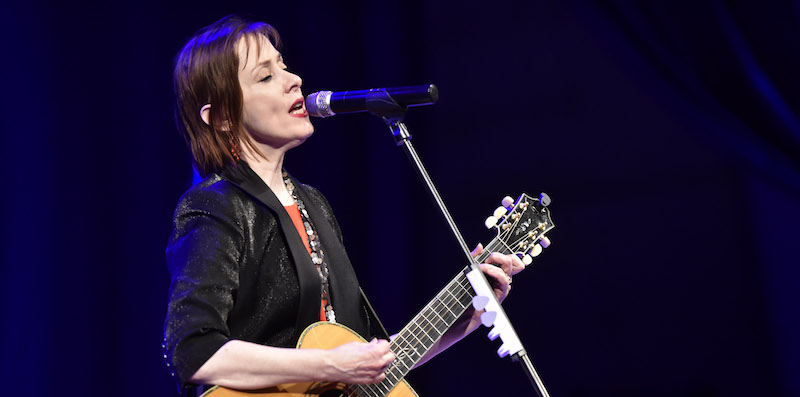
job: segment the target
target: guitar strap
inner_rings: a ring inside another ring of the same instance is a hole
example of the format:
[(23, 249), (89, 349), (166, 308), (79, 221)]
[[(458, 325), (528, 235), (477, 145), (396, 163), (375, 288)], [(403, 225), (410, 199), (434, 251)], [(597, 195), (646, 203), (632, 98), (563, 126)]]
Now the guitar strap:
[(360, 286), (359, 289), (366, 308), (371, 324), (374, 320), (375, 327), (379, 334), (378, 336), (388, 341), (390, 340), (390, 336), (383, 325), (374, 309), (363, 290)]

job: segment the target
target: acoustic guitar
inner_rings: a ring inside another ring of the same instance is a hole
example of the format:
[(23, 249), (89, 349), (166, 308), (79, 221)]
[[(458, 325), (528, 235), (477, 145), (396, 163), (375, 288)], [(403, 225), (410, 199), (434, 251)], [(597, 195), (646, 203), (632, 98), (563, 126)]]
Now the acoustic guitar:
[[(472, 269), (468, 266), (460, 272), (404, 327), (390, 343), (390, 347), (396, 358), (386, 372), (386, 378), (381, 382), (367, 385), (326, 382), (289, 383), (255, 391), (241, 391), (215, 386), (204, 393), (201, 397), (314, 396), (324, 397), (349, 396), (379, 396), (400, 397), (417, 395), (404, 378), (408, 373), (441, 337), (470, 306), (475, 293), (466, 275)], [(554, 227), (548, 207), (550, 199), (544, 193), (537, 199), (523, 193), (515, 202), (509, 197), (504, 198), (503, 203), (486, 222), (487, 228), (495, 228), (498, 234), (475, 260), (482, 264), (492, 252), (519, 255), (527, 266), (550, 243), (545, 234)], [(297, 349), (331, 349), (353, 341), (365, 341), (362, 337), (344, 325), (327, 322), (318, 322), (308, 326), (299, 339)]]

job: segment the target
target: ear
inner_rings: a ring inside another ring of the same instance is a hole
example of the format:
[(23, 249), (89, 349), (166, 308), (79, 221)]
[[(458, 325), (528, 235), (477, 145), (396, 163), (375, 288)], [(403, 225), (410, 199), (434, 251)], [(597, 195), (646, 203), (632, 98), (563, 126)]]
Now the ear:
[(202, 107), (201, 106), (200, 113), (201, 119), (208, 125), (210, 125), (210, 114), (211, 104), (207, 104)]

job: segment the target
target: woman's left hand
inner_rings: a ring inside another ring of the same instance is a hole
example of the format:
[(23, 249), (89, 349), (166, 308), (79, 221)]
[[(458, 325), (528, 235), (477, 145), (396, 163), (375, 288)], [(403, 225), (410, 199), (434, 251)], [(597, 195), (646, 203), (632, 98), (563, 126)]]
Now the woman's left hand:
[[(502, 302), (507, 296), (511, 290), (512, 276), (522, 271), (525, 267), (520, 258), (515, 255), (507, 255), (496, 252), (492, 252), (490, 256), (486, 259), (485, 263), (479, 265), (481, 269), (487, 277), (496, 295), (498, 301)], [(480, 255), (483, 251), (483, 244), (479, 244), (472, 252), (473, 257)]]

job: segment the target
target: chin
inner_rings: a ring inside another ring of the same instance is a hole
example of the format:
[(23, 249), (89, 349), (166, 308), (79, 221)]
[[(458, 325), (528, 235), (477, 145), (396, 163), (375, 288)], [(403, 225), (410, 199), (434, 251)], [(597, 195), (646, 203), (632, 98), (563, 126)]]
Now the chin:
[(312, 135), (313, 135), (314, 131), (314, 127), (312, 123), (311, 125), (310, 119), (308, 122), (308, 126), (305, 132), (306, 132), (304, 140), (305, 139), (306, 139)]
[(298, 136), (295, 141), (295, 144), (292, 145), (292, 147), (296, 147), (303, 143), (314, 134), (314, 129), (312, 128), (301, 134), (298, 134)]

